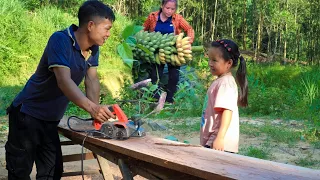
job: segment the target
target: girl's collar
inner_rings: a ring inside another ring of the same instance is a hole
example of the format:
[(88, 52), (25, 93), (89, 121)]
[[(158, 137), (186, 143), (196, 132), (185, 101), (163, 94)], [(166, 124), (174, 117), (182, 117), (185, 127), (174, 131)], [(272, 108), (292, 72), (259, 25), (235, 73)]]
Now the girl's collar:
[(218, 78), (216, 79), (221, 78), (225, 76), (233, 74), (229, 71), (229, 72), (222, 74), (221, 75), (217, 77)]

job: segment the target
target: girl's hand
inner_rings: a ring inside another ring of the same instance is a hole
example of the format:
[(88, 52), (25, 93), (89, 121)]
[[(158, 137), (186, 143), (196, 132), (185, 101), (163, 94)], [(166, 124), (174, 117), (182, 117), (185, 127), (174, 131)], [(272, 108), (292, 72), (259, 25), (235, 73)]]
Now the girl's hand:
[(213, 142), (212, 149), (219, 150), (220, 151), (224, 151), (224, 139), (222, 138), (216, 138)]

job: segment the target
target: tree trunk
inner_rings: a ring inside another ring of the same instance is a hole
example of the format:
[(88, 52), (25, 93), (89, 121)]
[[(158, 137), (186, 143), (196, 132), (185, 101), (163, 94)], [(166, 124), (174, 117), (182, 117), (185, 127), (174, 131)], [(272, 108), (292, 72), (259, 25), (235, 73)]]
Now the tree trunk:
[(232, 8), (233, 7), (229, 8), (230, 16), (230, 20), (231, 24), (230, 22), (231, 32), (231, 36), (233, 40), (234, 38), (234, 33), (233, 20)]
[(275, 30), (275, 41), (273, 53), (276, 54), (277, 53), (278, 39), (279, 35), (279, 31), (277, 30), (279, 30), (278, 25), (279, 24), (275, 25), (274, 29), (275, 27), (274, 32)]
[(215, 0), (214, 14), (213, 25), (212, 30), (212, 34), (211, 39), (214, 40), (215, 38), (215, 32), (216, 22), (217, 16), (216, 18), (217, 10), (217, 6), (218, 0)]
[(259, 21), (258, 26), (257, 39), (255, 52), (255, 56), (256, 60), (258, 55), (259, 56), (260, 51), (261, 47), (262, 27), (262, 22), (263, 24), (262, 18), (262, 14), (260, 11), (259, 16)]
[[(283, 59), (284, 65), (286, 63), (287, 49), (287, 40), (286, 35), (288, 30), (287, 27), (287, 21), (285, 24), (285, 35), (284, 40), (283, 55)], [(286, 10), (288, 10), (288, 1), (286, 0)]]
[(246, 15), (247, 4), (247, 0), (244, 0), (243, 15), (243, 28), (242, 32), (243, 36), (243, 49), (246, 50), (246, 42), (247, 30)]
[(297, 15), (298, 7), (296, 7), (295, 10), (295, 28), (296, 26), (297, 28), (296, 33), (296, 38), (295, 53), (295, 58), (294, 56), (295, 63), (298, 59), (298, 55), (299, 51), (298, 53), (299, 45), (299, 26), (298, 28), (297, 25)]
[(205, 16), (205, 15), (204, 0), (202, 0), (202, 16), (201, 29), (202, 41), (204, 41), (204, 30)]

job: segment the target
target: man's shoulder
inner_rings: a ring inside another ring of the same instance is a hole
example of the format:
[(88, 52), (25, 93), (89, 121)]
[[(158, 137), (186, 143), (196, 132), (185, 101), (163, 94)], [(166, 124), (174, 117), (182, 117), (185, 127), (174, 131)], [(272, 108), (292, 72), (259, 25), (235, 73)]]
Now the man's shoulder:
[(63, 46), (67, 44), (72, 44), (70, 36), (69, 36), (67, 31), (57, 31), (53, 33), (50, 37), (48, 43), (49, 46)]
[(57, 40), (69, 39), (68, 36), (67, 32), (64, 31), (66, 30), (62, 31), (57, 31), (53, 33), (50, 37), (50, 39), (59, 39)]

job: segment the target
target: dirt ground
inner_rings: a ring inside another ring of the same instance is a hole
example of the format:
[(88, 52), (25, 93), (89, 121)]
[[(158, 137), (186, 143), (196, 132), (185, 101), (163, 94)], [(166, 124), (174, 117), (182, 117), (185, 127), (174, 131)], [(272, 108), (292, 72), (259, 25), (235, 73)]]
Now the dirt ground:
[[(320, 149), (311, 148), (309, 143), (301, 142), (292, 147), (289, 147), (285, 144), (274, 142), (269, 142), (270, 151), (272, 152), (272, 156), (271, 160), (274, 161), (289, 164), (296, 165), (297, 159), (307, 157), (312, 155), (312, 159), (316, 160), (320, 162)], [(188, 141), (191, 144), (199, 144), (199, 132), (178, 132), (170, 130), (162, 131), (152, 131), (146, 127), (145, 127), (149, 135), (157, 136), (164, 138), (169, 135), (176, 137), (180, 142)], [(257, 146), (259, 147), (263, 142), (265, 138), (264, 136), (252, 137), (245, 134), (240, 134), (240, 147)], [(0, 180), (7, 179), (7, 172), (5, 168), (5, 151), (4, 146), (7, 139), (0, 139)], [(69, 162), (64, 164), (64, 171), (67, 172), (81, 171), (81, 165), (80, 160), (76, 162)], [(70, 146), (62, 146), (63, 155), (74, 154), (81, 153), (81, 145), (74, 145)], [(98, 170), (99, 168), (98, 164), (96, 160), (85, 160), (84, 163), (84, 170)], [(115, 180), (121, 179), (122, 176), (118, 167), (112, 163), (110, 163), (111, 169), (112, 167), (113, 176)], [(263, 124), (265, 120), (260, 120), (240, 119), (241, 123), (258, 124)], [(85, 176), (85, 179), (92, 179), (97, 180), (102, 179), (102, 175), (95, 175), (93, 176)], [(81, 175), (76, 177), (62, 178), (64, 180), (80, 180), (82, 179)], [(36, 171), (34, 166), (31, 176), (31, 179), (35, 179)], [(137, 176), (133, 179), (138, 180), (144, 179), (143, 177)], [(271, 123), (281, 123), (281, 120), (275, 120)], [(68, 140), (62, 137), (61, 140)], [(316, 167), (316, 169), (320, 169), (320, 167)], [(87, 149), (85, 152), (89, 152)]]

